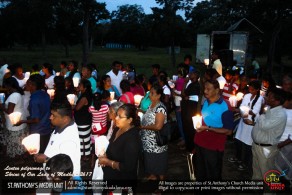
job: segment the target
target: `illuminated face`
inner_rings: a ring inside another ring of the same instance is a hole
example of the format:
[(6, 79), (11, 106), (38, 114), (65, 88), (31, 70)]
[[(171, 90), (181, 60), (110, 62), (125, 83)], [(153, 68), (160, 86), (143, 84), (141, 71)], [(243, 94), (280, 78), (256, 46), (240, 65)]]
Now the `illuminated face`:
[(62, 126), (62, 125), (64, 122), (63, 117), (56, 111), (53, 110), (52, 109), (50, 118), (52, 125), (57, 127)]
[(120, 128), (121, 129), (126, 129), (131, 125), (132, 119), (133, 118), (128, 118), (126, 115), (126, 111), (123, 109), (118, 109), (115, 120), (116, 120), (116, 126)]
[(82, 77), (86, 79), (90, 78), (91, 77), (91, 73), (87, 68), (83, 67), (82, 70)]
[(214, 84), (212, 84), (208, 82), (206, 82), (205, 85), (204, 92), (204, 96), (208, 99), (216, 97), (219, 93), (219, 89), (215, 89), (213, 85)]
[(149, 97), (152, 102), (154, 102), (159, 101), (159, 100), (161, 96), (160, 94), (157, 94), (156, 90), (152, 88), (150, 91)]

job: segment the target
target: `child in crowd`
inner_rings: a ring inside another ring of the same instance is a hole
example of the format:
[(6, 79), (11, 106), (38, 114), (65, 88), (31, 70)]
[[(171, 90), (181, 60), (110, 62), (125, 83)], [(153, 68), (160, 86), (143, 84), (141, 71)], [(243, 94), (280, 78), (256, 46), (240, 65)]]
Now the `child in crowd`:
[[(95, 93), (93, 99), (93, 106), (90, 106), (89, 108), (89, 112), (92, 113), (92, 117), (91, 140), (94, 147), (95, 138), (101, 135), (103, 135), (107, 133), (107, 126), (109, 106), (107, 102), (109, 101), (110, 95), (109, 91), (105, 90), (101, 93), (103, 94), (97, 93)], [(95, 157), (94, 150), (92, 150), (92, 154), (91, 158), (92, 166), (94, 166), (95, 159), (93, 158)]]

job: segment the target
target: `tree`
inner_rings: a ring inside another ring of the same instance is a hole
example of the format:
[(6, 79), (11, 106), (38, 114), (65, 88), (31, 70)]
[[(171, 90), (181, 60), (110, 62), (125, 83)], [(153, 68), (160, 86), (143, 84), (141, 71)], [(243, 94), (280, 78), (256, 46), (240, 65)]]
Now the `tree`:
[(145, 22), (145, 15), (144, 11), (142, 7), (138, 5), (124, 5), (118, 7), (118, 10), (112, 12), (111, 17), (111, 24), (107, 38), (112, 41), (124, 44), (132, 44), (139, 48), (143, 45), (143, 40), (141, 40), (141, 35), (142, 37), (146, 33), (141, 30), (146, 28), (144, 28)]
[(168, 26), (167, 30), (169, 30), (170, 36), (169, 45), (171, 45), (171, 60), (174, 67), (176, 64), (175, 53), (174, 49), (176, 42), (175, 31), (176, 25), (177, 27), (176, 18), (176, 12), (179, 10), (188, 10), (191, 8), (193, 1), (194, 0), (156, 0), (157, 3), (164, 7), (161, 9), (163, 16), (164, 20)]

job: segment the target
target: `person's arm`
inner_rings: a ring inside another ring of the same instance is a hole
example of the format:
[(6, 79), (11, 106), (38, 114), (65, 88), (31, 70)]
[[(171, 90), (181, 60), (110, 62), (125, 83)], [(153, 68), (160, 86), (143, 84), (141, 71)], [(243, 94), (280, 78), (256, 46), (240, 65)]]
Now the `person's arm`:
[(143, 126), (141, 126), (141, 129), (153, 130), (156, 131), (161, 130), (164, 124), (165, 119), (165, 115), (161, 112), (157, 113), (156, 114), (155, 119), (155, 123), (151, 125)]
[(228, 110), (223, 113), (221, 118), (223, 125), (223, 127), (219, 128), (208, 126), (202, 126), (196, 130), (197, 132), (208, 131), (209, 131), (221, 134), (230, 135), (232, 134), (233, 128), (233, 113), (229, 110)]
[(9, 115), (9, 114), (13, 113), (15, 106), (15, 104), (10, 102), (8, 104), (8, 108), (6, 109), (4, 105), (5, 104), (0, 104), (0, 108), (7, 114)]
[(79, 110), (84, 106), (88, 104), (87, 98), (83, 97), (81, 99), (75, 107), (75, 110), (79, 111), (77, 110)]
[(197, 132), (208, 131), (212, 131), (216, 133), (228, 135), (231, 135), (232, 133), (232, 131), (228, 129), (224, 128), (218, 128), (207, 126), (202, 126), (196, 129)]
[(289, 137), (285, 140), (279, 143), (277, 146), (279, 149), (287, 145), (292, 143), (292, 140), (290, 138), (290, 134)]
[(99, 161), (99, 164), (102, 166), (107, 166), (120, 171), (127, 172), (131, 171), (136, 165), (136, 159), (138, 158), (139, 154), (140, 147), (139, 142), (130, 140), (128, 140), (123, 151), (121, 151), (125, 156), (123, 162), (119, 162), (108, 158), (106, 155), (100, 156), (98, 157)]

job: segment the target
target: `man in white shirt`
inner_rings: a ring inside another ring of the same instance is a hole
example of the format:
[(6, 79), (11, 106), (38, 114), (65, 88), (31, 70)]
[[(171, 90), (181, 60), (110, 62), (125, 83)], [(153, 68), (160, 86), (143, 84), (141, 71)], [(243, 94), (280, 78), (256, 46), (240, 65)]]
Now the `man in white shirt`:
[(120, 93), (121, 95), (122, 93), (122, 91), (120, 87), (120, 83), (123, 79), (123, 72), (121, 70), (121, 66), (122, 68), (121, 62), (117, 61), (114, 61), (112, 64), (112, 70), (107, 73), (111, 78), (111, 84), (115, 86), (118, 90)]
[(287, 116), (282, 106), (285, 100), (285, 94), (281, 89), (273, 88), (268, 94), (266, 101), (270, 107), (265, 114), (261, 114), (252, 130), (252, 136), (253, 142), (252, 146), (253, 162), (253, 173), (252, 180), (264, 180), (264, 174), (268, 171), (274, 169), (275, 157), (278, 151), (277, 146), (282, 135), (284, 131), (287, 119)]
[(48, 144), (44, 154), (37, 154), (34, 156), (35, 162), (40, 163), (45, 163), (52, 157), (58, 154), (67, 154), (71, 159), (73, 163), (73, 175), (80, 175), (80, 159), (81, 155), (80, 148), (80, 143), (78, 129), (76, 124), (72, 118), (72, 111), (71, 107), (69, 103), (64, 104), (52, 104), (51, 111), (51, 115), (50, 119), (52, 124), (56, 127), (51, 136)]
[(219, 55), (217, 51), (213, 51), (212, 55), (213, 67), (211, 68), (215, 69), (222, 77), (222, 64), (219, 58)]

